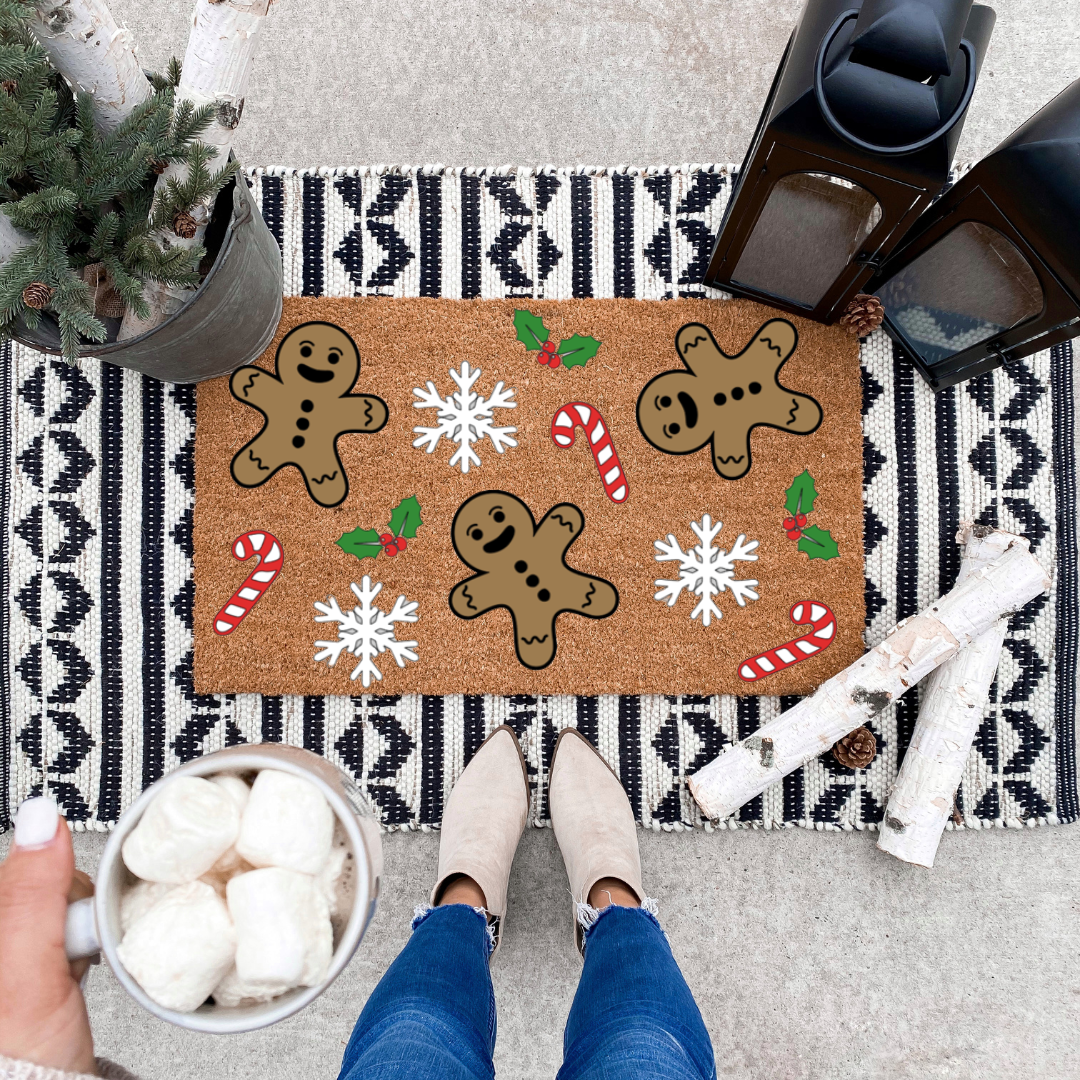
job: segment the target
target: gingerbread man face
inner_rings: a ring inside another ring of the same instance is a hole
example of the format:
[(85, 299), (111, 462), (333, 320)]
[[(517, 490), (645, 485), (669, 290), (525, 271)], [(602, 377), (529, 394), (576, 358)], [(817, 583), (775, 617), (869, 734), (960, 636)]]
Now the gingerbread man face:
[(232, 374), (230, 385), (234, 397), (262, 412), (266, 422), (259, 434), (239, 451), (232, 461), (233, 480), (245, 487), (259, 486), (288, 464), (300, 469), (312, 499), (327, 508), (340, 504), (348, 495), (348, 480), (337, 451), (337, 440), (344, 433), (374, 433), (384, 426), (389, 415), (385, 403), (376, 396), (350, 394), (360, 370), (360, 355), (349, 334), (330, 323), (313, 322), (300, 325), (285, 336), (276, 353), (275, 375), (255, 366), (244, 366)]
[(767, 426), (801, 435), (811, 434), (822, 422), (822, 407), (811, 397), (787, 389), (779, 381), (779, 372), (796, 347), (798, 336), (795, 327), (785, 319), (774, 319), (764, 324), (740, 353), (731, 357), (720, 349), (708, 328), (696, 323), (683, 326), (676, 336), (676, 349), (687, 370), (668, 371), (649, 381), (638, 398), (637, 413), (639, 429), (651, 445), (667, 454), (690, 454), (711, 443), (714, 469), (723, 479), (741, 479), (751, 468), (750, 432), (757, 426)]
[(457, 584), (448, 598), (453, 612), (464, 619), (472, 619), (501, 606), (512, 614), (517, 657), (525, 667), (541, 670), (553, 661), (557, 649), (555, 623), (557, 615), (567, 611), (597, 619), (613, 614), (618, 604), (618, 592), (609, 581), (573, 570), (565, 562), (567, 550), (584, 529), (584, 517), (576, 505), (556, 504), (537, 525), (527, 505), (515, 496), (502, 491), (485, 491), (470, 498), (459, 508), (452, 526), (452, 538), (456, 554), (477, 574)]

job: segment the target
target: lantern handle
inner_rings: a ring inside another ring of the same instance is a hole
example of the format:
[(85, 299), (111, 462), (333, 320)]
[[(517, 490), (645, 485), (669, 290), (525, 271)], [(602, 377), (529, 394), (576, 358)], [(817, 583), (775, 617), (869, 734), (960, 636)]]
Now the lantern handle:
[(846, 129), (831, 110), (824, 91), (824, 68), (825, 58), (834, 41), (845, 23), (858, 17), (859, 9), (850, 9), (839, 16), (821, 42), (816, 55), (814, 74), (814, 91), (817, 102), (825, 121), (837, 136), (860, 149), (879, 155), (904, 155), (916, 152), (927, 147), (952, 128), (960, 119), (970, 103), (974, 91), (977, 74), (976, 55), (974, 47), (966, 38), (960, 41), (960, 49), (965, 55), (967, 63), (966, 81), (959, 103), (951, 115), (931, 134), (913, 143), (896, 147), (879, 145), (863, 140)]

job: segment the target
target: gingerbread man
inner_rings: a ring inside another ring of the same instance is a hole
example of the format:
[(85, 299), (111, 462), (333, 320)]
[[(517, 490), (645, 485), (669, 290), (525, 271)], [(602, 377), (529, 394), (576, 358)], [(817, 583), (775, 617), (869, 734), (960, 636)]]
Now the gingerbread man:
[(243, 487), (260, 486), (284, 466), (293, 465), (301, 471), (311, 498), (325, 508), (339, 505), (348, 495), (348, 480), (337, 451), (337, 440), (344, 433), (376, 433), (387, 423), (388, 411), (385, 402), (377, 396), (350, 394), (360, 370), (360, 355), (351, 337), (339, 327), (323, 322), (308, 322), (297, 327), (285, 336), (277, 350), (274, 374), (255, 366), (241, 367), (232, 374), (230, 385), (234, 397), (260, 411), (266, 420), (259, 434), (242, 448), (233, 459), (231, 469), (234, 480)]
[(822, 409), (813, 397), (791, 391), (779, 382), (779, 372), (796, 347), (799, 334), (789, 321), (777, 318), (764, 324), (740, 353), (731, 357), (718, 346), (710, 330), (697, 322), (683, 326), (676, 335), (676, 349), (687, 370), (668, 371), (652, 379), (644, 388), (636, 404), (639, 429), (650, 444), (666, 454), (691, 454), (711, 442), (714, 468), (721, 477), (737, 481), (751, 468), (750, 434), (754, 427), (766, 426), (801, 435), (813, 433), (822, 421)]
[(513, 494), (492, 490), (474, 495), (459, 507), (452, 526), (452, 539), (456, 553), (477, 574), (457, 584), (449, 596), (450, 608), (463, 619), (472, 619), (501, 606), (512, 612), (517, 657), (524, 666), (538, 670), (551, 664), (556, 653), (555, 617), (566, 611), (597, 619), (607, 617), (615, 611), (619, 600), (617, 589), (608, 581), (576, 571), (565, 563), (566, 552), (585, 527), (582, 512), (572, 504), (559, 504), (550, 509), (537, 526), (527, 505)]

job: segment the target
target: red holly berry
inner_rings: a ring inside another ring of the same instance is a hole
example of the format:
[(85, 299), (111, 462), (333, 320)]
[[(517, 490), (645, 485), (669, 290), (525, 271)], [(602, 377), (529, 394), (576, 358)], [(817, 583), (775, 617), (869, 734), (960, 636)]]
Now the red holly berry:
[(554, 353), (556, 349), (556, 344), (551, 338), (542, 344), (542, 350), (547, 353)]
[(783, 521), (783, 529), (786, 531), (790, 531), (796, 527), (796, 522), (794, 517), (788, 516)]
[(390, 543), (384, 547), (384, 553), (389, 557), (395, 557), (398, 553), (398, 549), (395, 543)]
[(393, 542), (395, 538), (391, 532), (386, 532), (379, 535), (379, 541), (384, 547)]
[(807, 522), (807, 516), (803, 513), (799, 513), (796, 517), (796, 523), (800, 528), (805, 526)]
[(546, 366), (549, 364), (550, 354), (544, 351), (538, 353), (537, 359), (540, 364)]
[(407, 544), (406, 540), (404, 536), (398, 536), (396, 543), (396, 549), (398, 553), (403, 552), (407, 549)]
[(552, 354), (550, 362), (550, 367), (553, 369), (558, 369), (562, 364), (562, 358), (557, 354)]
[(788, 538), (792, 540), (797, 540), (803, 535), (800, 529), (796, 528), (788, 531), (787, 534)]

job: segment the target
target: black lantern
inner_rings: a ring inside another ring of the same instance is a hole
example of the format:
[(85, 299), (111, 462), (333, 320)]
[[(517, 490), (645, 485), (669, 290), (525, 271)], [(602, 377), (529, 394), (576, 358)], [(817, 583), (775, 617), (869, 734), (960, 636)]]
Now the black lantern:
[(1080, 79), (1069, 86), (966, 174), (931, 208), (869, 287), (884, 302), (886, 331), (901, 344), (934, 390), (946, 387), (1080, 334)]
[(836, 321), (944, 185), (995, 17), (991, 8), (957, 0), (808, 0), (784, 55), (724, 217), (704, 283), (824, 322)]

